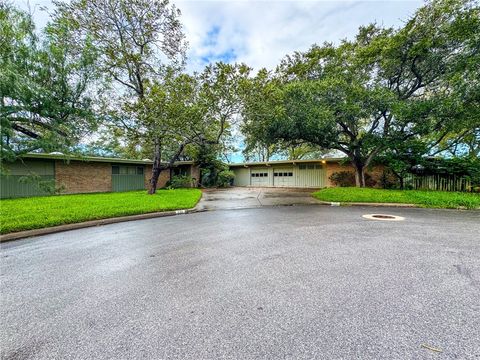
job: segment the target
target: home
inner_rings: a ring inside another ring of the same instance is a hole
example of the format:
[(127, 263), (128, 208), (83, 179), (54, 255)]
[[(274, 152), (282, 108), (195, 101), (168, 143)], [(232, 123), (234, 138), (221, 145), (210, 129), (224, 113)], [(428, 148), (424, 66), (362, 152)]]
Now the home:
[[(56, 187), (60, 193), (66, 194), (100, 192), (115, 192), (148, 189), (152, 171), (152, 161), (148, 159), (142, 160), (123, 159), (103, 157), (73, 156), (56, 153), (32, 153), (23, 155), (12, 164), (4, 164), (5, 172), (1, 177), (0, 198), (7, 198), (36, 196), (49, 194), (47, 188)], [(197, 187), (200, 176), (200, 171), (193, 161), (180, 161), (175, 163), (172, 169), (161, 172), (157, 187), (162, 188), (175, 175), (186, 175), (192, 178), (192, 186)]]

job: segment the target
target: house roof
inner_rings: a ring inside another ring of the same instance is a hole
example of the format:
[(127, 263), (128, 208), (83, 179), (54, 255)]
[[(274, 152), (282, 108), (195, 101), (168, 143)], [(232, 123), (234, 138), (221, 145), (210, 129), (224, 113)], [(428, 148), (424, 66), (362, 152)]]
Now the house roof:
[(322, 163), (335, 162), (339, 162), (343, 161), (347, 159), (345, 156), (340, 158), (333, 158), (313, 159), (291, 160), (279, 160), (263, 162), (255, 162), (237, 163), (227, 164), (231, 167), (239, 167), (260, 166), (283, 165), (293, 165), (301, 163)]
[[(142, 160), (134, 159), (129, 159), (109, 157), (104, 157), (73, 155), (69, 155), (57, 153), (28, 153), (20, 156), (26, 159), (48, 159), (70, 161), (100, 162), (115, 163), (151, 165), (154, 161), (147, 159)], [(174, 165), (189, 165), (194, 163), (194, 161), (177, 161)]]

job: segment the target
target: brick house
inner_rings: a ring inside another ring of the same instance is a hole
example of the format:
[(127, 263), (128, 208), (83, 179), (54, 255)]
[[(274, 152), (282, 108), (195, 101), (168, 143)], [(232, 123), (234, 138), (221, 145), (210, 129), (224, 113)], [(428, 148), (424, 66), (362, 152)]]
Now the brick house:
[[(100, 192), (112, 192), (147, 189), (152, 172), (152, 160), (140, 160), (122, 159), (102, 157), (77, 157), (60, 154), (25, 154), (13, 164), (5, 165), (6, 173), (1, 176), (1, 185), (0, 198), (6, 198), (43, 195), (47, 193), (41, 183), (53, 185), (65, 194)], [(186, 175), (192, 177), (192, 186), (197, 187), (200, 176), (200, 168), (191, 161), (178, 161), (171, 170), (162, 171), (158, 183), (157, 188), (165, 187), (166, 183), (175, 175)]]

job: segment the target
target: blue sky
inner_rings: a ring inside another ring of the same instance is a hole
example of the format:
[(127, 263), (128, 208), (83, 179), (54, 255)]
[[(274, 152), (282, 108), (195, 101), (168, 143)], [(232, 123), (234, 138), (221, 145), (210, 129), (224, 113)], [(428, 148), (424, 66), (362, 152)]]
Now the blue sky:
[[(341, 39), (354, 37), (359, 26), (374, 22), (388, 26), (400, 26), (423, 2), (418, 0), (398, 1), (289, 1), (282, 0), (272, 1), (258, 1), (240, 0), (234, 1), (220, 0), (206, 1), (178, 0), (173, 2), (182, 12), (181, 20), (184, 26), (189, 45), (187, 71), (199, 71), (208, 63), (217, 61), (232, 62), (244, 62), (257, 70), (263, 67), (273, 69), (284, 56), (298, 50), (307, 50), (313, 43), (334, 42), (338, 43)], [(42, 26), (48, 21), (48, 15), (40, 10), (40, 6), (52, 9), (51, 0), (14, 0), (15, 3), (24, 8), (30, 7), (38, 24)]]

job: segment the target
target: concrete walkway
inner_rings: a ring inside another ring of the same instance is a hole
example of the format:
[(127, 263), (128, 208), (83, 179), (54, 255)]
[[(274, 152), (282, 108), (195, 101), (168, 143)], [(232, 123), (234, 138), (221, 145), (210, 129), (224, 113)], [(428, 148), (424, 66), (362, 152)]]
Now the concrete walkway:
[(301, 205), (317, 204), (321, 203), (310, 195), (316, 189), (280, 188), (257, 188), (236, 187), (225, 189), (210, 189), (204, 190), (202, 198), (196, 209), (203, 210), (238, 209), (243, 208), (255, 208), (265, 206), (278, 206)]

